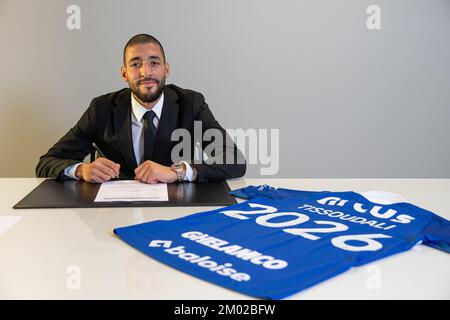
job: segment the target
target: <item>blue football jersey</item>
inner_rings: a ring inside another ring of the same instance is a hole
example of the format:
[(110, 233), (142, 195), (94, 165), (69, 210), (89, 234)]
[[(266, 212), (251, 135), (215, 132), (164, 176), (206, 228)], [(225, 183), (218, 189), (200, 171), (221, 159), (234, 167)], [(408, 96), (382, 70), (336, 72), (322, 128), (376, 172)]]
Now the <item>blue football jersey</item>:
[(320, 192), (279, 189), (266, 186), (252, 186), (229, 192), (235, 196), (248, 199), (242, 203), (169, 221), (162, 220), (114, 229), (115, 233), (126, 242), (149, 256), (180, 270), (200, 278), (245, 294), (263, 298), (280, 299), (337, 275), (354, 266), (359, 266), (409, 249), (419, 242), (450, 253), (450, 222), (434, 213), (405, 202), (386, 205), (374, 203), (356, 192)]
[[(374, 206), (373, 210), (386, 210), (392, 213), (395, 208), (400, 208), (402, 212), (408, 212), (415, 213), (427, 218), (419, 235), (421, 239), (422, 244), (450, 253), (450, 222), (432, 212), (406, 202), (389, 205), (382, 205), (373, 203), (359, 194), (354, 192), (343, 192), (339, 193), (333, 193), (344, 195), (353, 199), (354, 205), (359, 206), (359, 203), (355, 200), (359, 200), (363, 203)], [(251, 186), (228, 192), (236, 197), (247, 199), (251, 199), (257, 197), (263, 197), (271, 199), (284, 199), (295, 198), (302, 195), (313, 194), (331, 193), (325, 192), (304, 191), (280, 188), (274, 188), (268, 185), (262, 185), (260, 186)], [(345, 202), (331, 199), (327, 204), (330, 206), (335, 205), (342, 207)], [(366, 212), (356, 211), (361, 214)], [(348, 208), (349, 204), (347, 204), (346, 209)], [(389, 213), (384, 216), (388, 217)]]

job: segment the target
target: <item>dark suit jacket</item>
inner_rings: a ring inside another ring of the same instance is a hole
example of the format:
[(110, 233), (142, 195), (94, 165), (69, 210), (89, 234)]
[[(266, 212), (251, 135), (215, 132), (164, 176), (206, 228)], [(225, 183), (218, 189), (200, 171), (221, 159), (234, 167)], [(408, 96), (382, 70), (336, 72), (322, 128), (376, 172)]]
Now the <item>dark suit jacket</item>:
[[(107, 158), (121, 165), (120, 178), (130, 179), (134, 178), (134, 171), (137, 166), (132, 143), (131, 124), (131, 91), (129, 88), (98, 97), (93, 99), (89, 107), (82, 116), (76, 125), (51, 148), (45, 155), (41, 156), (36, 168), (36, 176), (41, 177), (48, 177), (58, 179), (65, 179), (64, 169), (74, 164), (82, 162), (87, 155), (93, 152), (92, 142), (94, 141)], [(230, 137), (215, 119), (204, 99), (203, 95), (197, 92), (180, 88), (174, 85), (166, 85), (164, 89), (164, 103), (155, 141), (153, 161), (168, 166), (172, 165), (171, 154), (172, 148), (180, 141), (171, 141), (171, 133), (178, 128), (183, 128), (188, 130), (194, 140), (194, 120), (202, 121), (202, 132), (210, 128), (218, 129), (230, 141)], [(223, 159), (222, 163), (206, 164), (203, 160), (202, 164), (193, 164), (194, 148), (194, 141), (191, 142), (191, 154), (183, 155), (184, 160), (188, 161), (198, 171), (197, 181), (201, 182), (240, 177), (245, 174), (246, 166), (243, 155), (232, 142), (228, 147), (223, 140), (218, 153), (207, 155), (213, 159)], [(234, 159), (234, 163), (225, 165), (226, 153), (231, 154), (227, 159)], [(202, 142), (203, 149), (210, 143), (217, 142)], [(215, 149), (209, 146), (208, 150)]]

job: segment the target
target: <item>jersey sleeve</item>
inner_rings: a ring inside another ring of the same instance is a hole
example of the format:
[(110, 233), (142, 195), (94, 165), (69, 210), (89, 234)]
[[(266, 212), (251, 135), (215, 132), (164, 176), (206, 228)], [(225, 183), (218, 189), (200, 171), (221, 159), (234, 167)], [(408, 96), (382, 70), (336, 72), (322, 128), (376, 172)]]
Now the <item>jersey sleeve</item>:
[(433, 214), (430, 223), (424, 228), (423, 233), (423, 239), (422, 244), (441, 250), (445, 252), (450, 253), (450, 221), (447, 220), (437, 215)]

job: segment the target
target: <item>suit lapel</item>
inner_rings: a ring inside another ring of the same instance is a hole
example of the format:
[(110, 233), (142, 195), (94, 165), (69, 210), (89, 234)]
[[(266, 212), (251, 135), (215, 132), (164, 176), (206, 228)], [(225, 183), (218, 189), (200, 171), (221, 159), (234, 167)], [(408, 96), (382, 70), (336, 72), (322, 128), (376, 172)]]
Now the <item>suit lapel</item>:
[(113, 111), (113, 117), (114, 131), (117, 135), (117, 141), (120, 152), (125, 160), (125, 162), (132, 173), (137, 166), (137, 162), (134, 154), (131, 130), (131, 93), (130, 89), (125, 89), (118, 94), (115, 100), (116, 105)]
[(164, 102), (161, 117), (156, 135), (153, 157), (153, 161), (162, 164), (169, 165), (170, 160), (171, 146), (171, 137), (172, 133), (178, 126), (179, 106), (176, 101), (178, 97), (175, 91), (170, 88), (166, 86), (164, 90)]

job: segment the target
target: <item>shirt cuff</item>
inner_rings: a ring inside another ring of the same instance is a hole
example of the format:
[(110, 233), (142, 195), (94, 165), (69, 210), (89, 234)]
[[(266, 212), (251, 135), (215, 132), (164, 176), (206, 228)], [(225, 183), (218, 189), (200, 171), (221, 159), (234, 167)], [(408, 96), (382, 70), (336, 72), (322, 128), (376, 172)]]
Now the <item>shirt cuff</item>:
[(83, 163), (78, 163), (64, 169), (64, 175), (73, 179), (79, 180), (76, 176), (75, 174), (77, 167)]
[(181, 163), (182, 163), (186, 166), (186, 170), (185, 174), (184, 181), (188, 181), (192, 182), (194, 180), (194, 176), (192, 166), (191, 168), (190, 164), (185, 161), (181, 161)]

